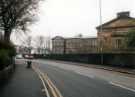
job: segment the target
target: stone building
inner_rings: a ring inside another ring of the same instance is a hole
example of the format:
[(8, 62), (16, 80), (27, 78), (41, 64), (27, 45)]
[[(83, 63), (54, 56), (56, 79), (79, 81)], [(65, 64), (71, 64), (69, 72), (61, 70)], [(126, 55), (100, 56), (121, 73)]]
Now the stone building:
[(67, 38), (66, 41), (66, 47), (65, 45), (66, 50), (66, 54), (81, 54), (96, 53), (98, 51), (97, 44), (98, 46), (97, 42), (97, 38)]
[(114, 53), (124, 52), (128, 49), (126, 45), (127, 35), (127, 33), (131, 30), (135, 30), (135, 18), (134, 18), (130, 16), (130, 12), (119, 12), (121, 13), (117, 13), (117, 17), (112, 20), (97, 27), (97, 38), (66, 38), (58, 37), (58, 36), (54, 38), (53, 39), (52, 45), (53, 51), (56, 54), (65, 54), (63, 53), (70, 54), (76, 54), (84, 53), (82, 54), (95, 53), (111, 53), (116, 52)]
[(130, 30), (135, 29), (135, 18), (131, 17), (130, 16), (130, 12), (122, 12), (118, 13), (116, 18), (108, 22), (103, 24), (104, 25), (99, 25), (101, 26), (97, 27), (98, 34), (99, 46), (101, 48), (103, 48), (103, 52), (109, 51), (107, 52), (113, 51), (111, 52), (116, 51), (114, 52), (119, 51), (121, 51), (126, 48), (126, 42), (125, 44), (126, 36), (127, 34)]
[(57, 36), (53, 38), (52, 41), (52, 53), (55, 54), (64, 54), (65, 52), (65, 39), (63, 37)]
[(57, 36), (58, 37), (53, 38), (52, 41), (52, 50), (54, 54), (81, 54), (96, 53), (98, 51), (97, 44), (98, 46), (97, 39), (98, 38), (65, 38)]

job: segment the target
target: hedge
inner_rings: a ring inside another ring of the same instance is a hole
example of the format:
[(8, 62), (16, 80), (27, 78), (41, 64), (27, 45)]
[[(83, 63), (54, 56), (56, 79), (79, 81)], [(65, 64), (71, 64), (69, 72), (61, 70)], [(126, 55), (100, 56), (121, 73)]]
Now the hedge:
[(12, 64), (13, 58), (14, 55), (15, 57), (15, 49), (12, 43), (8, 43), (0, 41), (0, 70), (4, 69), (6, 67), (11, 64)]

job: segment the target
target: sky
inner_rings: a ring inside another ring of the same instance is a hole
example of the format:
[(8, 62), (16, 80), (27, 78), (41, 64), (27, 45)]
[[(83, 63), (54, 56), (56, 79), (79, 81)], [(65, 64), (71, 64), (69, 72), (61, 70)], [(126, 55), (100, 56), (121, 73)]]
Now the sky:
[[(41, 35), (47, 37), (63, 36), (64, 37), (73, 37), (79, 34), (81, 34), (87, 37), (95, 37), (97, 34), (96, 27), (100, 24), (99, 15), (99, 0), (44, 0), (40, 5), (38, 13), (38, 21), (34, 24), (30, 26), (30, 35), (34, 36), (39, 36)], [(102, 23), (104, 23), (111, 20), (111, 19), (115, 18), (117, 13), (123, 11), (130, 11), (132, 17), (135, 17), (135, 0), (102, 0)]]

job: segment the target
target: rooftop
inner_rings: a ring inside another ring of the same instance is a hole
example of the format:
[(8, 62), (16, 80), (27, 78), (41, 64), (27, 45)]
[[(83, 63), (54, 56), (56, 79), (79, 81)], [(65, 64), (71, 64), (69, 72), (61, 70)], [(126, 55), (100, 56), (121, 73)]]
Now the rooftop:
[(130, 12), (119, 12), (121, 13), (117, 13), (117, 17), (114, 19), (106, 23), (104, 23), (104, 24), (97, 27), (98, 31), (101, 27), (102, 26), (103, 29), (116, 28), (130, 27), (135, 27), (135, 18), (134, 18), (130, 16)]

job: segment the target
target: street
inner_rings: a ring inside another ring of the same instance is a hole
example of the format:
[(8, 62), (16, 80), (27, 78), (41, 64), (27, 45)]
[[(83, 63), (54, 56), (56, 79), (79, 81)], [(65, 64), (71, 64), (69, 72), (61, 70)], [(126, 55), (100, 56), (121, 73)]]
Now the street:
[(88, 68), (80, 66), (71, 65), (59, 63), (54, 61), (35, 60), (34, 61), (34, 65), (38, 66), (39, 69), (43, 72), (47, 74), (56, 86), (60, 91), (62, 93), (63, 97), (135, 97), (135, 77), (131, 77), (127, 75), (116, 72), (104, 71), (106, 70), (98, 69)]
[[(47, 75), (48, 77), (55, 86), (57, 89), (57, 93), (58, 91), (61, 96), (55, 96), (58, 97), (135, 97), (135, 76), (133, 75), (129, 75), (112, 71), (109, 71), (101, 69), (90, 68), (81, 66), (73, 65), (72, 64), (67, 62), (65, 63), (47, 60), (33, 60), (33, 67), (43, 74)], [(9, 81), (3, 88), (0, 88), (0, 97), (9, 97), (46, 97), (45, 92), (43, 92), (44, 87), (41, 80), (38, 78), (38, 74), (36, 74), (35, 70), (30, 69), (26, 69), (25, 59), (20, 59), (18, 60), (17, 61), (17, 69), (10, 80)]]

